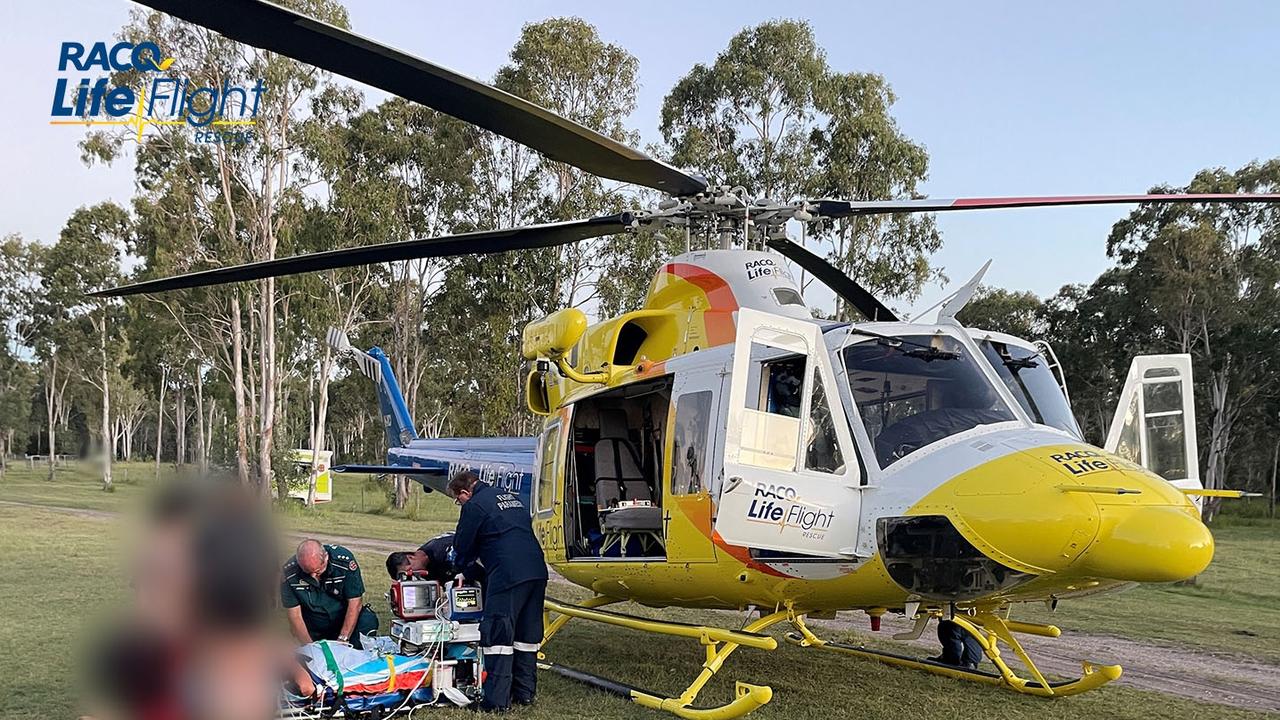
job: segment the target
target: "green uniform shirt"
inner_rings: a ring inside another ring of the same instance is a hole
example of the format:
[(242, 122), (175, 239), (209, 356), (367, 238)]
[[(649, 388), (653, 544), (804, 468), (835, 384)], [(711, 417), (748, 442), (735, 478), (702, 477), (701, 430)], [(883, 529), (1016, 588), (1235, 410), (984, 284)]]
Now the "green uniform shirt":
[(329, 557), (329, 564), (318, 580), (300, 570), (295, 556), (284, 565), (281, 592), (282, 605), (286, 608), (301, 607), (303, 622), (314, 639), (335, 639), (340, 631), (349, 599), (363, 596), (365, 588), (359, 566), (352, 553), (342, 546), (324, 545)]

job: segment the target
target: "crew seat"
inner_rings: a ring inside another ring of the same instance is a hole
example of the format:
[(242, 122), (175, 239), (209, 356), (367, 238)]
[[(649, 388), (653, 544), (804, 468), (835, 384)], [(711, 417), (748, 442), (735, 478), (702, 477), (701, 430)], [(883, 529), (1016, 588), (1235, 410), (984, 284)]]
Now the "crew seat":
[(662, 529), (662, 510), (658, 507), (641, 507), (617, 508), (619, 501), (627, 500), (654, 501), (653, 492), (642, 471), (638, 452), (628, 437), (625, 412), (618, 409), (600, 409), (600, 438), (595, 446), (594, 461), (596, 482), (595, 491), (597, 508), (600, 513), (600, 530), (606, 534), (648, 532), (659, 534)]

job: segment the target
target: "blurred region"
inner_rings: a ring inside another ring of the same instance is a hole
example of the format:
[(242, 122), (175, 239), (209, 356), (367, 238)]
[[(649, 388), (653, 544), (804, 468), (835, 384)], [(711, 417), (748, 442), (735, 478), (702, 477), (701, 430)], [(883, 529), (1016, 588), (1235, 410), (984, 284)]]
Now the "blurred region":
[(148, 504), (127, 562), (131, 599), (112, 622), (102, 623), (105, 633), (90, 638), (85, 649), (84, 664), (89, 695), (86, 703), (92, 717), (151, 720), (190, 718), (257, 720), (274, 716), (280, 672), (289, 650), (272, 626), (273, 597), (279, 569), (279, 537), (262, 500), (236, 483), (214, 475), (175, 481), (162, 486)]

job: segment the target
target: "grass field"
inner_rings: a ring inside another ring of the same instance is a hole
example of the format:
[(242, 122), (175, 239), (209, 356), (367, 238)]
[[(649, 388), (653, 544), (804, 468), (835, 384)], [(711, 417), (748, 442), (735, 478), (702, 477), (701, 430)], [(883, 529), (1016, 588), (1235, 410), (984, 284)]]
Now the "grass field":
[[(63, 512), (0, 504), (0, 646), (9, 652), (0, 653), (0, 718), (64, 718), (79, 713), (74, 650), (95, 616), (121, 599), (125, 591), (119, 568), (127, 524), (109, 516), (80, 517)], [(1253, 718), (1261, 715), (1114, 686), (1070, 700), (1045, 701), (859, 660), (809, 652), (784, 644), (775, 652), (740, 650), (699, 700), (702, 705), (730, 700), (734, 679), (773, 686), (776, 699), (753, 718), (983, 718)], [(1064, 605), (1051, 619), (1065, 628), (1206, 647), (1274, 660), (1280, 657), (1280, 573), (1271, 563), (1280, 549), (1278, 526), (1261, 520), (1238, 520), (1215, 529), (1219, 542), (1218, 558), (1196, 587), (1147, 587), (1121, 594)], [(703, 659), (696, 643), (572, 622), (548, 649), (553, 660), (657, 691), (679, 693)], [(361, 513), (360, 480), (343, 478), (337, 489), (338, 501), (316, 512), (291, 509), (280, 514), (281, 525), (297, 531), (372, 537), (413, 543), (453, 524), (457, 508), (440, 497), (426, 496), (405, 512), (389, 511), (375, 490), (367, 488)], [(72, 467), (54, 484), (43, 480), (43, 471), (13, 470), (0, 485), (0, 500), (128, 513), (144, 498), (152, 466), (129, 465), (130, 480), (108, 495), (99, 489), (89, 468)], [(540, 704), (520, 715), (536, 719), (654, 717), (663, 716), (556, 677), (543, 675)], [(670, 610), (664, 617), (691, 622), (725, 622), (722, 614)], [(387, 585), (385, 574), (376, 569), (364, 575), (376, 608)], [(381, 553), (356, 552), (366, 567), (381, 568)], [(462, 713), (442, 711), (445, 717), (471, 717)]]

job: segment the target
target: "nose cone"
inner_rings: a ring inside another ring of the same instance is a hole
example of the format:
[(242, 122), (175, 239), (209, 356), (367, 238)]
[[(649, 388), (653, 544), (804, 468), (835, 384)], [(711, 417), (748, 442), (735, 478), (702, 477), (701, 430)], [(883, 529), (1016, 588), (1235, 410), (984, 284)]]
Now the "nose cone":
[(1208, 566), (1213, 557), (1214, 541), (1207, 527), (1184, 508), (1168, 506), (1133, 506), (1106, 508), (1114, 516), (1106, 519), (1098, 536), (1076, 563), (1079, 570), (1098, 577), (1131, 582), (1176, 582), (1196, 576)]

